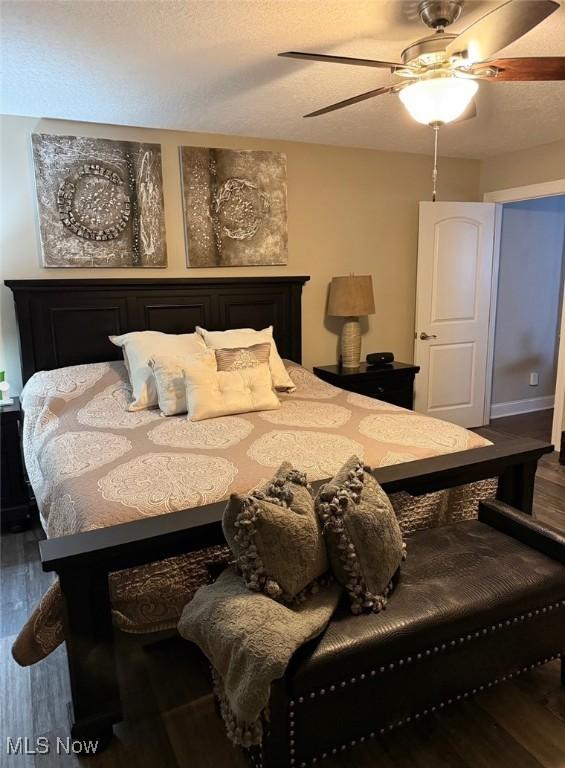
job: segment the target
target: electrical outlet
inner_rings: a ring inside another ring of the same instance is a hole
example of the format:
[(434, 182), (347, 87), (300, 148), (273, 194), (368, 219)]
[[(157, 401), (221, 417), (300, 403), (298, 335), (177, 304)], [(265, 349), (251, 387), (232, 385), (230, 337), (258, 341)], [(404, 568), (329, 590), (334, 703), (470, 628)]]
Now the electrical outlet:
[(529, 381), (529, 385), (532, 386), (538, 386), (539, 382), (539, 376), (538, 372), (531, 372), (530, 374)]

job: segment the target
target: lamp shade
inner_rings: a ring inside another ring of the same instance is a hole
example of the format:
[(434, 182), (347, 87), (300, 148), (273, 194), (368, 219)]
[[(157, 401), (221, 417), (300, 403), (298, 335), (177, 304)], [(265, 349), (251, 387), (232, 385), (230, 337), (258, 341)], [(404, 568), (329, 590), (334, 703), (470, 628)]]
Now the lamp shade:
[(355, 317), (373, 314), (375, 310), (372, 280), (372, 275), (333, 276), (330, 287), (327, 314), (332, 316)]

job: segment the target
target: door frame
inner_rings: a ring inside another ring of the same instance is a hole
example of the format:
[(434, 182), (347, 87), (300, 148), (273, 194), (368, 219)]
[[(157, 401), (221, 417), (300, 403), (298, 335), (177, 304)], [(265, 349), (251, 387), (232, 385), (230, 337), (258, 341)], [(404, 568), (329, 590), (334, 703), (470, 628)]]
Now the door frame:
[[(565, 178), (546, 182), (492, 191), (483, 194), (483, 201), (497, 203), (495, 221), (495, 232), (492, 275), (491, 296), (491, 305), (487, 349), (487, 365), (484, 416), (485, 424), (489, 424), (491, 407), (493, 377), (494, 355), (494, 341), (497, 306), (502, 220), (502, 204), (512, 202), (561, 195), (565, 195)], [(560, 327), (560, 340), (558, 352), (558, 363), (555, 390), (554, 412), (552, 428), (552, 441), (556, 447), (559, 446), (565, 409), (565, 292), (564, 290)]]

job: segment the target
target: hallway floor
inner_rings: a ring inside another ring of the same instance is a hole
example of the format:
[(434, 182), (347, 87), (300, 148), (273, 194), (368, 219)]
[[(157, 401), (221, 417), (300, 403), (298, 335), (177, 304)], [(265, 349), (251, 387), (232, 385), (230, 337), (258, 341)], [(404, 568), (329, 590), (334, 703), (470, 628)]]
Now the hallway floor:
[(545, 441), (550, 441), (551, 437), (553, 414), (553, 409), (545, 410), (512, 416), (504, 417), (491, 420), (489, 427), (501, 433), (533, 438)]
[[(558, 453), (555, 452), (541, 459), (536, 476), (534, 503), (534, 517), (548, 523), (561, 530), (565, 530), (565, 467), (559, 464)], [(489, 426), (481, 431), (487, 438), (490, 431), (522, 437), (529, 437), (547, 442), (551, 440), (553, 409), (546, 410), (491, 420)]]

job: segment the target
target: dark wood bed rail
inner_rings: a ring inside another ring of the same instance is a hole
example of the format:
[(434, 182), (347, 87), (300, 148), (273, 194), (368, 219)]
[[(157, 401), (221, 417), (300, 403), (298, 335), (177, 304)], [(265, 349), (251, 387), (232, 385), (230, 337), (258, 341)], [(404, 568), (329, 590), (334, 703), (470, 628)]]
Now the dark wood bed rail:
[[(43, 569), (58, 573), (63, 600), (63, 610), (72, 697), (71, 735), (79, 739), (99, 739), (101, 747), (112, 737), (112, 725), (122, 719), (120, 696), (114, 646), (114, 638), (108, 576), (114, 571), (147, 563), (221, 543), (223, 539), (221, 519), (224, 506), (223, 502), (41, 542), (40, 547)], [(531, 513), (535, 475), (538, 459), (553, 451), (553, 446), (528, 438), (509, 438), (502, 435), (493, 445), (441, 456), (375, 469), (374, 476), (388, 493), (403, 491), (419, 495), (493, 477), (499, 477), (497, 498), (526, 513)], [(321, 481), (313, 484), (317, 490)]]
[[(225, 501), (212, 504), (134, 521), (87, 532), (40, 541), (42, 566), (45, 571), (58, 571), (80, 563), (81, 567), (115, 564), (108, 571), (144, 564), (151, 561), (157, 552), (162, 559), (222, 542), (221, 520)], [(374, 469), (373, 475), (388, 494), (404, 491), (414, 496), (451, 488), (483, 479), (499, 477), (499, 494), (508, 503), (525, 512), (531, 512), (533, 484), (537, 462), (543, 454), (553, 452), (553, 446), (530, 438), (504, 438), (493, 445)], [(315, 491), (326, 481), (316, 481), (312, 485)]]

